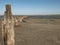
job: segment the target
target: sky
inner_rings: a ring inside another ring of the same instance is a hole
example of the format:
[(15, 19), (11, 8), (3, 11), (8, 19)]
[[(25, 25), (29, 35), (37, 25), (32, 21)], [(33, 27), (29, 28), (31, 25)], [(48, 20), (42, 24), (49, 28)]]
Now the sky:
[(36, 14), (40, 15), (53, 14), (60, 14), (60, 0), (0, 0), (0, 15), (3, 15), (5, 10), (5, 5), (7, 4), (11, 4), (12, 10), (12, 14), (15, 15), (36, 15)]

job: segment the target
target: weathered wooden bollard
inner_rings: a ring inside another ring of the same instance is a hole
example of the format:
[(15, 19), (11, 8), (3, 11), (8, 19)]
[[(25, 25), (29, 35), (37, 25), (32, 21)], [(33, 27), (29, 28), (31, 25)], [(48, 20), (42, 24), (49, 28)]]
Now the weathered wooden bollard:
[(4, 20), (2, 22), (2, 41), (3, 39), (2, 43), (3, 41), (3, 45), (14, 45), (14, 24), (13, 17), (11, 11), (11, 5), (7, 4), (6, 6), (6, 10), (4, 14)]

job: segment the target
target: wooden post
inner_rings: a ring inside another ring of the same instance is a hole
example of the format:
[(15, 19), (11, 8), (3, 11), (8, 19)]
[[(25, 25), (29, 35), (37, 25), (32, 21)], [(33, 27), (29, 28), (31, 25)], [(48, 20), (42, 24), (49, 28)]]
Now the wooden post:
[(14, 45), (14, 24), (13, 17), (11, 11), (11, 5), (7, 4), (6, 6), (6, 10), (4, 14), (4, 20), (2, 22), (2, 35), (3, 45)]

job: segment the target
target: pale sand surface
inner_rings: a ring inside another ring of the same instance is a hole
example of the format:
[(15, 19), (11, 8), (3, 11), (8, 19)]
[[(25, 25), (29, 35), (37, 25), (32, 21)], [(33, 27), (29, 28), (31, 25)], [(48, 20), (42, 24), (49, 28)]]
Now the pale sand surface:
[[(16, 40), (15, 45), (60, 45), (60, 19), (26, 19), (26, 22), (24, 23), (20, 23), (20, 25), (19, 26), (15, 26), (15, 42)], [(2, 40), (1, 39), (1, 20), (0, 23), (0, 44)]]

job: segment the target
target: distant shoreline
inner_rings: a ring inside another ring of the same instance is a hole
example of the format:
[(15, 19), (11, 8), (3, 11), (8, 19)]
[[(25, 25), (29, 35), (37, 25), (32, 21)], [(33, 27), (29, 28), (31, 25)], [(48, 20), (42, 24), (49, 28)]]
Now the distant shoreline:
[[(55, 19), (60, 19), (60, 15), (13, 15), (14, 17), (17, 16), (28, 16), (28, 18), (40, 18), (43, 19), (41, 18), (48, 19), (52, 18)], [(3, 18), (3, 15), (0, 15), (0, 19)]]

